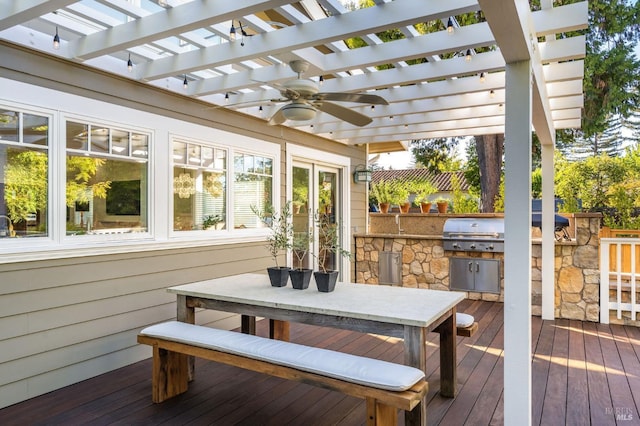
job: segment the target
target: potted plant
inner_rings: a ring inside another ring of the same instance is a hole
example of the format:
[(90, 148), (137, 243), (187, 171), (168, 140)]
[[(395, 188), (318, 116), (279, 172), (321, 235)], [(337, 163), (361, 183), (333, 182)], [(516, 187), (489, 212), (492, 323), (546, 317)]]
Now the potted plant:
[(318, 252), (317, 256), (319, 270), (314, 272), (314, 278), (319, 292), (329, 292), (334, 291), (338, 275), (338, 270), (329, 270), (327, 266), (332, 255), (337, 254), (340, 256), (350, 258), (352, 254), (340, 246), (339, 241), (339, 224), (331, 221), (330, 215), (324, 214), (317, 212), (314, 219), (318, 229)]
[(293, 229), (291, 219), (291, 203), (287, 202), (282, 207), (279, 212), (275, 211), (272, 205), (268, 205), (262, 210), (252, 204), (251, 209), (258, 218), (270, 228), (270, 233), (267, 238), (267, 244), (266, 246), (274, 261), (275, 267), (267, 268), (272, 287), (282, 287), (286, 286), (289, 278), (289, 268), (285, 266), (279, 266), (278, 257), (284, 252), (290, 248), (293, 234)]
[(402, 179), (398, 179), (393, 182), (392, 189), (392, 197), (394, 201), (391, 201), (399, 206), (400, 213), (404, 214), (408, 213), (411, 205), (409, 198), (410, 193), (414, 190), (414, 183), (412, 180)]
[(440, 213), (446, 213), (448, 209), (449, 200), (443, 197), (439, 197), (435, 200), (437, 205), (438, 211)]
[(389, 209), (391, 203), (393, 199), (392, 190), (393, 183), (390, 181), (381, 179), (378, 181), (372, 182), (370, 186), (370, 193), (372, 197), (378, 205), (379, 209), (381, 213), (387, 213)]
[(222, 222), (222, 217), (219, 215), (206, 215), (208, 216), (204, 216), (203, 220), (202, 225), (205, 230), (213, 228), (214, 229), (218, 228), (217, 227), (218, 223)]
[(425, 177), (417, 179), (414, 183), (414, 190), (415, 194), (414, 203), (415, 205), (420, 207), (422, 213), (429, 213), (432, 203), (430, 200), (431, 195), (437, 192), (436, 186), (432, 183), (430, 179)]
[(311, 234), (307, 231), (303, 231), (301, 232), (294, 232), (291, 247), (294, 256), (298, 266), (289, 270), (289, 275), (294, 289), (306, 289), (309, 285), (312, 273), (312, 269), (306, 268), (303, 267), (305, 258), (307, 255), (309, 250), (309, 246), (313, 240)]

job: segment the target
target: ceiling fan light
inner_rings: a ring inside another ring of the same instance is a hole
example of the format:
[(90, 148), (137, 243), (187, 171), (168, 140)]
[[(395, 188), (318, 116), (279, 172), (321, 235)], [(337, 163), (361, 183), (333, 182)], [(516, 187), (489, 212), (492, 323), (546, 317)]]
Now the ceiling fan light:
[(304, 121), (313, 119), (315, 117), (316, 111), (314, 108), (309, 105), (302, 103), (290, 103), (292, 104), (286, 105), (282, 108), (282, 113), (286, 119), (294, 121)]

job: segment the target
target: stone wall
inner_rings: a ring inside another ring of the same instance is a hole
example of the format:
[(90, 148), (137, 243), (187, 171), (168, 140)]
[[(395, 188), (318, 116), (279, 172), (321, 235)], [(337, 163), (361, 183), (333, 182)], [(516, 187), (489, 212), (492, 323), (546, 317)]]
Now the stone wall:
[[(384, 251), (400, 252), (402, 260), (402, 286), (444, 290), (450, 290), (449, 265), (451, 257), (503, 259), (503, 253), (468, 253), (445, 251), (442, 244), (442, 227), (447, 217), (462, 217), (458, 215), (437, 215), (431, 214), (386, 215), (370, 214), (370, 229), (377, 232), (355, 236), (356, 254), (356, 282), (379, 284), (379, 254)], [(557, 318), (562, 318), (595, 321), (599, 321), (599, 281), (598, 234), (601, 216), (597, 214), (575, 214), (570, 217), (570, 241), (557, 241), (555, 248), (555, 309)], [(542, 251), (539, 230), (533, 228), (532, 233), (533, 238), (532, 255), (532, 312), (536, 315), (541, 315), (541, 255)], [(501, 261), (500, 274), (500, 294), (472, 292), (466, 292), (468, 299), (504, 302), (504, 269)], [(487, 217), (500, 217), (501, 215), (492, 214)], [(473, 215), (478, 218), (486, 215)]]

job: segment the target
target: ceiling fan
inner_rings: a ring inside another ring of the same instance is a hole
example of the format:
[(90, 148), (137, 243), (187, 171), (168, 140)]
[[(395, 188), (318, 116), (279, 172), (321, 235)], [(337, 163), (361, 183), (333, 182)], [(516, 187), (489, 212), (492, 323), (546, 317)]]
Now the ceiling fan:
[(281, 85), (274, 85), (280, 92), (283, 98), (270, 100), (274, 102), (289, 102), (277, 111), (268, 121), (269, 125), (283, 124), (286, 120), (301, 121), (309, 120), (314, 118), (318, 110), (357, 126), (365, 126), (373, 121), (370, 117), (330, 101), (363, 103), (374, 105), (388, 105), (387, 101), (378, 95), (334, 92), (320, 92), (318, 84), (312, 80), (300, 78), (302, 74), (308, 70), (309, 63), (302, 60), (294, 60), (289, 63), (292, 70), (298, 74), (298, 78), (287, 82)]

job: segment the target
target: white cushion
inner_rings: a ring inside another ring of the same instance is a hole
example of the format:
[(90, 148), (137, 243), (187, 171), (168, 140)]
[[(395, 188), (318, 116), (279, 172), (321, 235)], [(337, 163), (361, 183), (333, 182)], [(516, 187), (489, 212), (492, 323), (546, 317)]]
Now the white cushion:
[(387, 390), (400, 391), (408, 389), (425, 376), (424, 372), (416, 368), (384, 361), (318, 348), (236, 332), (216, 329), (174, 321), (170, 321), (145, 328), (139, 334), (156, 337), (243, 356), (355, 383)]
[(456, 327), (464, 328), (469, 327), (475, 322), (474, 317), (471, 315), (463, 313), (456, 313)]

